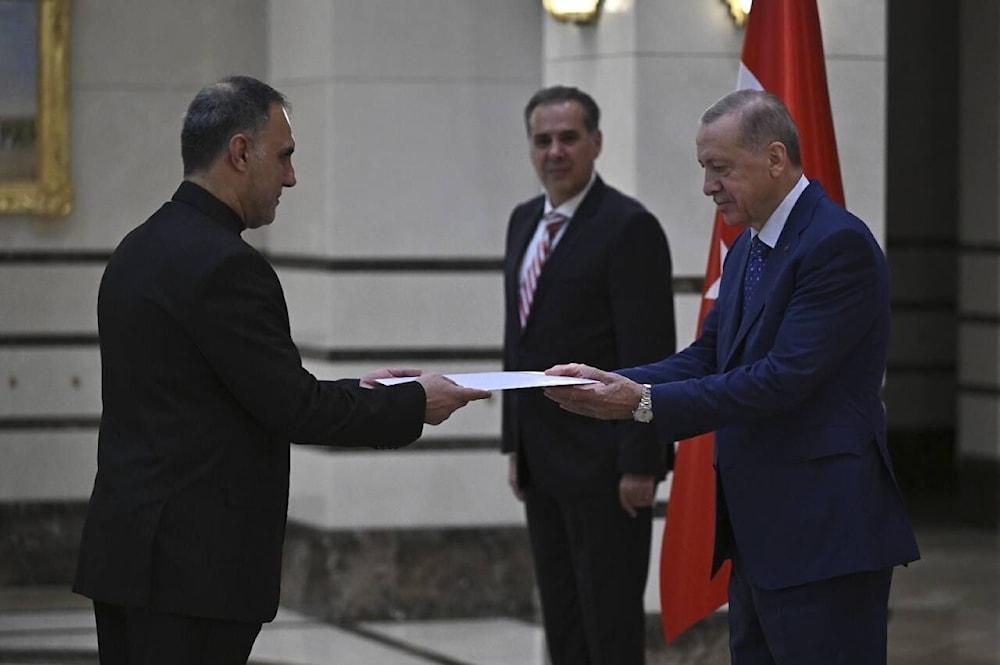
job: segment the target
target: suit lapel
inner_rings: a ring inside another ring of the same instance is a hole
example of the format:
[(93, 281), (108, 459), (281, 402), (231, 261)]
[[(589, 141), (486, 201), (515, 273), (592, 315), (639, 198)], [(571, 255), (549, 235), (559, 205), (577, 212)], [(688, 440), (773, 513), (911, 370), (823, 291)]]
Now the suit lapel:
[[(543, 267), (539, 276), (533, 298), (532, 310), (529, 314), (525, 329), (530, 326), (534, 315), (550, 289), (550, 285), (560, 270), (571, 261), (574, 246), (587, 234), (587, 227), (594, 222), (594, 218), (604, 194), (605, 187), (601, 178), (597, 177), (592, 187), (575, 212), (558, 243), (550, 254)], [(528, 233), (521, 251), (522, 259), (542, 213), (540, 209)]]
[[(811, 221), (816, 204), (824, 193), (818, 182), (813, 181), (803, 192), (792, 209), (776, 244), (769, 255), (753, 298), (739, 320), (739, 326), (724, 356), (724, 367), (729, 367), (736, 349), (740, 347), (749, 331), (759, 317), (766, 303), (777, 276), (783, 272), (789, 258), (794, 252), (799, 242), (801, 234)], [(742, 296), (742, 283), (748, 257), (748, 246), (741, 247), (740, 264), (735, 285), (730, 294), (734, 299), (728, 311), (735, 311), (739, 300), (734, 294)], [(746, 241), (745, 245), (749, 245), (749, 232), (745, 234)]]
[(533, 207), (529, 214), (525, 215), (514, 232), (514, 236), (512, 239), (512, 245), (517, 248), (516, 255), (518, 258), (512, 270), (515, 280), (519, 279), (520, 266), (523, 262), (529, 244), (536, 230), (540, 218), (541, 220), (544, 203), (538, 205)]
[(513, 222), (510, 241), (511, 254), (508, 260), (506, 277), (508, 291), (515, 295), (514, 312), (517, 313), (517, 300), (520, 289), (520, 279), (521, 269), (527, 249), (538, 223), (541, 218), (544, 205), (544, 198), (539, 196), (537, 204), (531, 205), (528, 210)]
[(749, 232), (745, 230), (734, 242), (730, 252), (729, 265), (723, 266), (723, 282), (716, 305), (720, 312), (725, 312), (726, 316), (720, 318), (719, 343), (720, 356), (724, 359), (722, 366), (727, 367), (736, 344), (738, 325), (740, 321), (738, 315), (738, 303), (742, 295), (742, 281), (748, 258)]

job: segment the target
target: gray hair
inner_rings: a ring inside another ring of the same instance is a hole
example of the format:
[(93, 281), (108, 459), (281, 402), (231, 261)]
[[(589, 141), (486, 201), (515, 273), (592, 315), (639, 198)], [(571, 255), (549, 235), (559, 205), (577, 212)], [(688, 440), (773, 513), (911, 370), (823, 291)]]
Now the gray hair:
[(284, 95), (259, 80), (245, 76), (230, 76), (202, 89), (191, 102), (184, 117), (181, 135), (181, 149), (185, 176), (205, 171), (226, 148), (233, 135), (243, 132), (253, 136), (267, 123), (272, 105), (279, 104), (287, 110), (289, 105)]
[(725, 116), (735, 115), (741, 132), (743, 147), (749, 149), (761, 149), (770, 143), (776, 141), (781, 142), (786, 148), (789, 160), (793, 166), (802, 168), (800, 142), (797, 128), (787, 108), (780, 98), (769, 92), (750, 89), (745, 89), (732, 92), (723, 97), (704, 112), (701, 118), (702, 125), (709, 125)]

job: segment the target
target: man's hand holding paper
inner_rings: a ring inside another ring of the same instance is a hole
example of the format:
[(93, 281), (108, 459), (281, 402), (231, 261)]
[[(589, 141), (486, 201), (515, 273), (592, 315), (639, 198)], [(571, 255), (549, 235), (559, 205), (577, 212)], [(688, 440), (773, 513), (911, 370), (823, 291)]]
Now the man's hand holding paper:
[(598, 382), (584, 385), (547, 387), (544, 391), (546, 397), (560, 404), (562, 408), (576, 414), (603, 420), (629, 420), (640, 401), (641, 393), (641, 385), (625, 377), (586, 365), (574, 363), (554, 366), (546, 371), (546, 375), (587, 379)]

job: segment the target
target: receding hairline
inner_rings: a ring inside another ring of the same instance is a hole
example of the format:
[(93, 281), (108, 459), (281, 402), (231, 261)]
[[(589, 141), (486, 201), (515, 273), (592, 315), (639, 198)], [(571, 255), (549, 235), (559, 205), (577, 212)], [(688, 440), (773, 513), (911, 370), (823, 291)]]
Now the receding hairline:
[(784, 144), (790, 160), (794, 166), (801, 167), (801, 145), (797, 127), (788, 108), (779, 97), (767, 91), (751, 89), (744, 89), (729, 93), (705, 110), (701, 117), (700, 128), (708, 127), (724, 119), (732, 119), (738, 129), (740, 145), (745, 149), (761, 149), (775, 141)]

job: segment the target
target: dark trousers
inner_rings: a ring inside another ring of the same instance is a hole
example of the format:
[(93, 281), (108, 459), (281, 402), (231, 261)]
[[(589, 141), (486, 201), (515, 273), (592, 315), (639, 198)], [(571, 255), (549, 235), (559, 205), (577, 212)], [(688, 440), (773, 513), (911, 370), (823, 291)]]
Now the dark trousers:
[(255, 640), (261, 628), (261, 624), (200, 618), (161, 612), (147, 609), (126, 607), (94, 601), (100, 665), (241, 665), (245, 665)]
[(753, 586), (747, 577), (737, 554), (734, 558), (729, 586), (730, 651), (732, 665), (886, 665), (888, 605), (892, 569), (857, 573), (778, 590), (764, 590)]
[(620, 506), (617, 493), (590, 497), (569, 499), (550, 496), (534, 488), (525, 490), (526, 513), (549, 653), (553, 665), (642, 665), (645, 657), (645, 616), (643, 601), (649, 562), (652, 509), (641, 510), (633, 519)]

